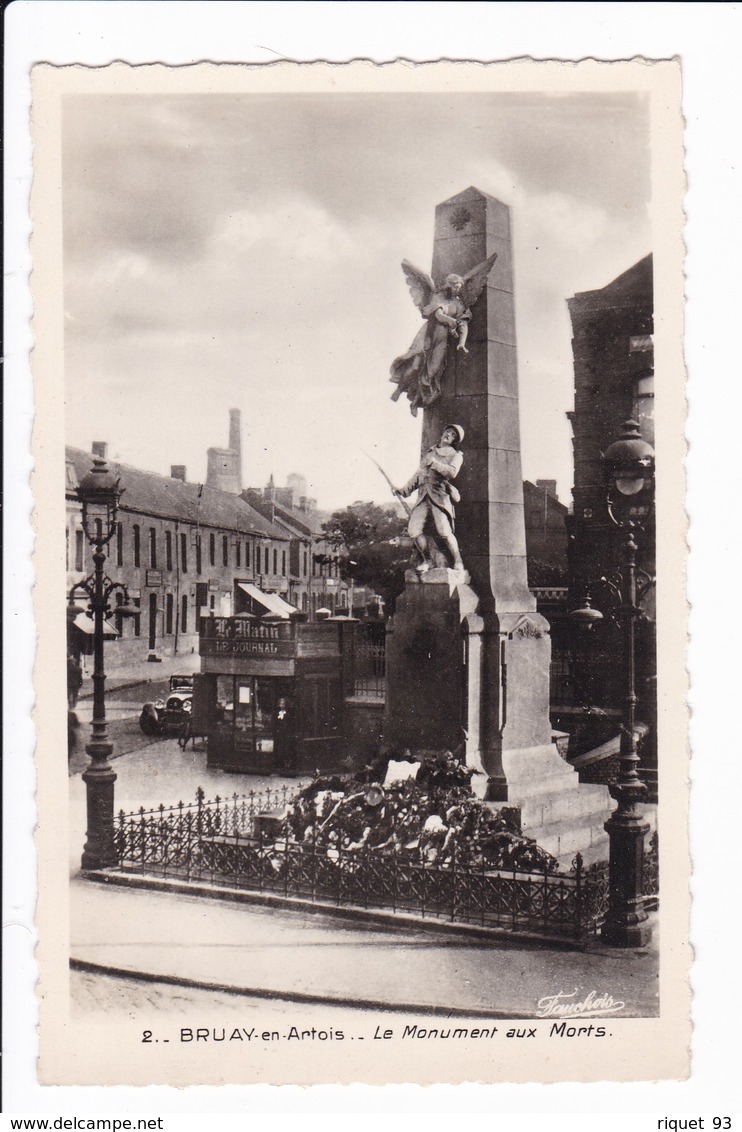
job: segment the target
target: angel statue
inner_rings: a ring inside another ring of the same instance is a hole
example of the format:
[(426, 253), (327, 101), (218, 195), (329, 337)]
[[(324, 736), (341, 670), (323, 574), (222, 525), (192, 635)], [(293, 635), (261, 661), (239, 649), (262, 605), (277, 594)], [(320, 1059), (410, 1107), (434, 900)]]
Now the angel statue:
[(472, 316), (471, 309), (479, 297), (498, 254), (494, 253), (464, 275), (448, 274), (441, 285), (436, 286), (428, 275), (404, 259), (402, 265), (413, 300), (426, 322), (416, 336), (409, 350), (392, 363), (390, 380), (398, 386), (391, 398), (395, 401), (405, 392), (410, 402), (412, 415), (416, 417), (419, 406), (428, 406), (440, 396), (442, 378), (445, 368), (449, 335), (457, 341), (457, 350), (467, 354), (468, 324)]

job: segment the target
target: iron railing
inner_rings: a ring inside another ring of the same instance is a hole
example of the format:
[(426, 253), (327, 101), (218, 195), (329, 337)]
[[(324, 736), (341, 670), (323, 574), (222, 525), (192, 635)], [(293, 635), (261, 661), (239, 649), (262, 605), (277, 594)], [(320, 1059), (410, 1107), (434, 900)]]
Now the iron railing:
[[(608, 901), (608, 863), (586, 866), (578, 853), (569, 871), (541, 872), (489, 867), (485, 862), (472, 863), (471, 854), (453, 851), (446, 860), (430, 863), (414, 851), (347, 847), (339, 837), (330, 844), (318, 840), (318, 827), (310, 826), (301, 841), (291, 840), (284, 816), (293, 798), (287, 788), (207, 801), (199, 789), (195, 803), (119, 814), (115, 838), (119, 868), (123, 871), (240, 888), (334, 906), (400, 913), (499, 930), (511, 934), (527, 933), (580, 944), (598, 932), (606, 913)], [(645, 858), (645, 892), (656, 895), (657, 839), (654, 835)]]
[(354, 657), (354, 671), (353, 675), (354, 695), (362, 698), (383, 700), (385, 696), (385, 675), (386, 669), (385, 644), (360, 640), (355, 644)]

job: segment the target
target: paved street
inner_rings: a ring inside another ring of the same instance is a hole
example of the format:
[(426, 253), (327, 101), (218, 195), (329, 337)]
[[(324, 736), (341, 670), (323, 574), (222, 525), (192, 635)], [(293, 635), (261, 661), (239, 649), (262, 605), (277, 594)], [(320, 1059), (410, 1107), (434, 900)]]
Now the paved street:
[[(74, 1016), (80, 1017), (102, 1013), (131, 1017), (158, 1015), (202, 1019), (210, 1013), (231, 1024), (262, 1028), (280, 1026), (289, 1011), (293, 1023), (310, 1025), (316, 1017), (316, 1006), (310, 1004), (275, 998), (250, 997), (191, 987), (141, 981), (115, 976), (72, 970), (70, 980)], [(334, 1025), (349, 1014), (349, 1007), (322, 1006), (323, 1023)]]
[(386, 929), (324, 915), (164, 892), (136, 891), (75, 879), (72, 885), (72, 956), (76, 960), (120, 973), (128, 971), (178, 978), (218, 989), (231, 988), (298, 1000), (307, 999), (347, 1004), (358, 1000), (398, 1009), (431, 1009), (506, 1015), (533, 1015), (541, 996), (576, 990), (578, 999), (593, 992), (625, 1002), (622, 1015), (650, 1015), (656, 1011), (656, 938), (651, 948), (629, 953), (599, 947), (587, 953), (494, 944), (489, 941), (463, 939), (455, 933), (430, 934), (415, 928)]

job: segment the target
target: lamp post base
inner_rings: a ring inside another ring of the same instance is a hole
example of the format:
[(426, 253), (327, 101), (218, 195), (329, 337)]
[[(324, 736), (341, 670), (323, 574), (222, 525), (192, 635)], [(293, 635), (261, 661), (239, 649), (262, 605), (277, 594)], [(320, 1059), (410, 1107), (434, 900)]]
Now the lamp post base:
[(114, 842), (114, 785), (117, 775), (109, 766), (101, 767), (91, 766), (83, 773), (82, 778), (86, 785), (87, 799), (87, 833), (81, 861), (82, 870), (94, 870), (112, 866), (118, 862)]
[(652, 936), (651, 926), (648, 924), (646, 912), (643, 912), (643, 922), (629, 923), (622, 923), (606, 921), (601, 932), (601, 940), (609, 946), (627, 948), (641, 948), (647, 946), (651, 940)]
[(604, 825), (610, 840), (609, 862), (609, 908), (601, 933), (602, 942), (614, 947), (637, 948), (645, 946), (651, 940), (651, 929), (644, 903), (643, 882), (644, 838), (650, 827), (641, 815), (634, 810), (623, 811), (619, 808)]

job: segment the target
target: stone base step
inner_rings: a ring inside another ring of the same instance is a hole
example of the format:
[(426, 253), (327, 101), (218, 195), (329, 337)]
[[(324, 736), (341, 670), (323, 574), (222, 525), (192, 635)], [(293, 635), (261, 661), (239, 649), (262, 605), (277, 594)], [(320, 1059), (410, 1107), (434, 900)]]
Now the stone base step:
[(601, 823), (596, 823), (580, 828), (569, 829), (563, 825), (548, 826), (537, 829), (523, 828), (524, 834), (537, 840), (539, 846), (557, 858), (561, 866), (569, 868), (577, 853), (581, 853), (585, 866), (600, 860), (607, 860), (609, 855), (609, 839)]
[(581, 786), (577, 791), (569, 790), (563, 791), (555, 790), (549, 793), (526, 796), (521, 799), (520, 804), (522, 822), (534, 826), (547, 826), (558, 823), (577, 824), (588, 823), (592, 820), (604, 822), (616, 806), (605, 787)]
[(581, 853), (586, 864), (608, 858), (608, 837), (603, 825), (616, 807), (607, 787), (599, 785), (581, 785), (576, 771), (560, 757), (554, 745), (548, 744), (540, 747), (503, 753), (503, 764), (508, 784), (509, 804), (520, 806), (522, 828), (525, 835), (534, 838), (542, 848), (558, 858), (562, 867), (569, 867), (576, 854)]

